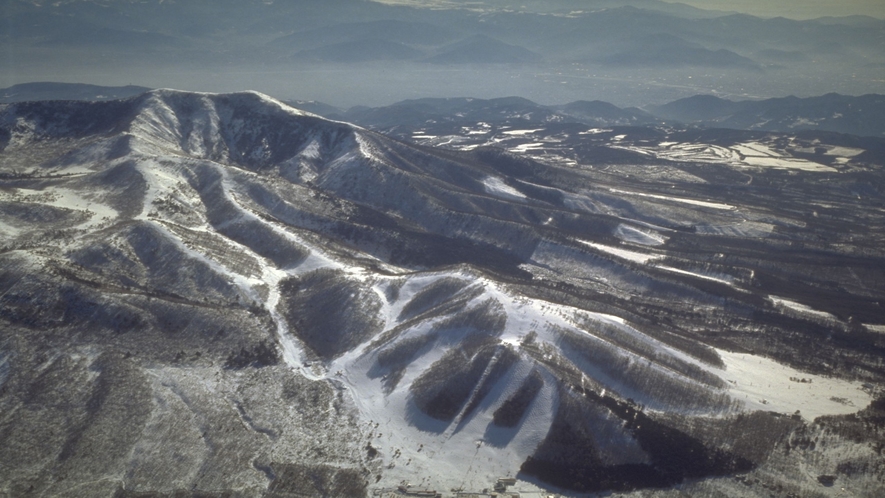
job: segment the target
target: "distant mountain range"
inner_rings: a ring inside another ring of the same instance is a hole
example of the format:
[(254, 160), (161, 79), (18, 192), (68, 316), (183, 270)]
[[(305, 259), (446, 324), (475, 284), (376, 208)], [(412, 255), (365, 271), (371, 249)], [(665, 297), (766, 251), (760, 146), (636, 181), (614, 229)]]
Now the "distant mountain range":
[(558, 106), (545, 106), (521, 98), (491, 99), (422, 99), (406, 101), (379, 108), (354, 108), (346, 112), (331, 114), (363, 125), (385, 130), (429, 120), (458, 122), (480, 121), (501, 122), (508, 119), (515, 119), (525, 123), (578, 122), (598, 126), (654, 125), (666, 122), (698, 127), (791, 132), (802, 130), (827, 131), (862, 136), (882, 137), (885, 133), (885, 95), (846, 96), (830, 94), (825, 96), (806, 98), (789, 97), (756, 101), (733, 101), (709, 95), (701, 95), (645, 109), (629, 108), (623, 109), (608, 103), (597, 101), (580, 101)]
[(671, 2), (659, 0), (446, 0), (446, 4), (465, 8), (495, 10), (506, 10), (524, 12), (543, 13), (572, 14), (576, 12), (597, 11), (628, 6), (689, 18), (706, 18), (722, 16), (731, 12), (726, 12), (697, 8), (683, 3)]
[(420, 58), (424, 53), (399, 42), (375, 38), (366, 38), (335, 43), (317, 48), (303, 50), (293, 54), (292, 59), (298, 61), (331, 62), (341, 63), (354, 62), (409, 60)]
[(455, 41), (458, 31), (425, 22), (410, 21), (390, 19), (386, 20), (362, 22), (346, 22), (324, 27), (299, 31), (272, 40), (268, 45), (281, 48), (293, 49), (316, 48), (341, 42), (365, 39), (381, 39), (386, 41), (415, 46), (436, 46)]
[(55, 100), (88, 100), (92, 101), (121, 99), (141, 94), (151, 89), (144, 87), (131, 85), (122, 87), (113, 87), (83, 84), (47, 82), (36, 82), (15, 85), (0, 90), (0, 103), (8, 103), (28, 101)]
[(665, 34), (659, 34), (628, 40), (613, 54), (595, 57), (594, 59), (607, 65), (644, 67), (681, 66), (692, 66), (730, 68), (759, 69), (759, 65), (752, 60), (725, 49), (711, 50), (698, 43), (690, 42), (676, 36)]
[(777, 98), (758, 101), (732, 101), (712, 96), (697, 96), (679, 100), (660, 106), (650, 108), (649, 112), (662, 119), (672, 120), (704, 126), (740, 129), (754, 129), (770, 131), (789, 131), (809, 129), (830, 131), (863, 136), (883, 136), (885, 132), (885, 95), (846, 96), (835, 94), (828, 94), (820, 97), (801, 98), (793, 97)]
[[(789, 97), (752, 101), (734, 101), (710, 95), (699, 95), (644, 109), (619, 107), (603, 101), (577, 101), (562, 105), (541, 105), (527, 99), (516, 97), (492, 99), (460, 98), (429, 98), (408, 100), (381, 107), (358, 106), (345, 110), (321, 102), (309, 101), (288, 101), (294, 107), (332, 119), (344, 120), (377, 129), (389, 131), (398, 127), (412, 128), (426, 122), (470, 123), (480, 121), (502, 122), (515, 119), (527, 123), (577, 122), (598, 126), (624, 126), (657, 125), (666, 122), (675, 122), (690, 126), (787, 132), (814, 130), (877, 137), (885, 136), (885, 96), (874, 94), (861, 96), (827, 95), (805, 98)], [(111, 100), (141, 94), (149, 89), (137, 86), (115, 87), (61, 83), (27, 83), (0, 90), (0, 103), (45, 100)]]
[(542, 61), (542, 56), (522, 47), (505, 43), (483, 35), (477, 35), (452, 44), (442, 46), (429, 52), (397, 41), (373, 37), (354, 39), (329, 44), (296, 52), (292, 57), (294, 61), (348, 63), (353, 62), (388, 61), (413, 61), (437, 64), (517, 64)]
[[(428, 9), (359, 0), (249, 1), (220, 0), (209, 4), (201, 0), (153, 2), (83, 0), (52, 2), (9, 0), (0, 12), (0, 20), (6, 28), (0, 39), (10, 56), (7, 74), (64, 75), (69, 79), (106, 75), (110, 82), (127, 81), (128, 74), (148, 74), (157, 86), (243, 86), (247, 74), (263, 74), (258, 80), (265, 92), (283, 96), (296, 72), (312, 76), (298, 79), (313, 99), (330, 100), (327, 96), (346, 94), (351, 80), (361, 80), (360, 93), (372, 97), (370, 104), (390, 101), (390, 76), (396, 76), (396, 90), (404, 96), (427, 95), (426, 88), (434, 87), (433, 96), (492, 95), (487, 89), (507, 87), (506, 93), (562, 102), (580, 99), (582, 94), (627, 105), (639, 105), (644, 95), (661, 102), (700, 93), (775, 96), (796, 92), (808, 95), (833, 91), (850, 94), (877, 91), (878, 65), (885, 64), (885, 21), (859, 17), (799, 21), (715, 12), (657, 0), (532, 1), (440, 2)], [(324, 79), (324, 64), (335, 64), (340, 78)]]
[(542, 56), (520, 46), (508, 44), (484, 35), (476, 35), (452, 45), (440, 48), (440, 53), (426, 60), (436, 64), (505, 64), (540, 62)]

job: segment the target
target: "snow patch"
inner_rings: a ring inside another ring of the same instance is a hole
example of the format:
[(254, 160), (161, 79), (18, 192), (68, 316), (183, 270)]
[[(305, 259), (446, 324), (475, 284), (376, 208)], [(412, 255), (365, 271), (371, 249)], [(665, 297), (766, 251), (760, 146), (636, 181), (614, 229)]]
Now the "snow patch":
[(737, 224), (717, 225), (703, 224), (695, 225), (695, 230), (697, 234), (704, 235), (714, 235), (734, 237), (759, 238), (770, 236), (774, 229), (774, 225), (766, 223), (746, 221), (745, 220)]
[(502, 131), (502, 135), (516, 136), (520, 136), (535, 133), (544, 129), (517, 129), (515, 130)]
[(743, 156), (743, 163), (750, 166), (763, 167), (781, 169), (794, 169), (806, 171), (821, 172), (836, 172), (837, 170), (831, 167), (802, 159), (793, 158), (784, 155), (779, 152), (772, 149), (769, 146), (756, 142), (745, 143), (732, 147)]
[(865, 152), (865, 149), (835, 146), (826, 151), (825, 155), (832, 156), (839, 156), (842, 158), (852, 158)]
[(654, 267), (667, 271), (702, 279), (713, 281), (731, 286), (734, 282), (734, 280), (731, 276), (717, 275), (718, 276), (705, 275), (700, 273), (692, 272), (662, 265), (655, 265)]
[(800, 303), (775, 296), (769, 296), (768, 298), (775, 306), (782, 307), (795, 311), (827, 320), (838, 321), (838, 319), (833, 315), (829, 313), (816, 310)]
[(579, 242), (595, 249), (620, 258), (642, 264), (646, 264), (652, 261), (662, 258), (664, 256), (653, 254), (647, 254), (609, 246), (587, 241), (576, 239)]
[[(656, 157), (676, 161), (727, 164), (737, 167), (761, 167), (781, 169), (792, 169), (819, 172), (836, 172), (835, 168), (803, 159), (792, 157), (781, 153), (764, 144), (757, 142), (750, 142), (727, 147), (705, 144), (666, 142), (660, 142), (657, 147), (651, 148), (632, 146), (614, 146), (620, 148), (642, 153), (653, 153)], [(837, 147), (840, 153), (844, 149), (850, 154), (859, 149), (841, 148)], [(831, 155), (846, 155), (839, 153), (835, 153)], [(793, 149), (803, 153), (802, 149)]]
[(544, 147), (545, 144), (541, 143), (527, 143), (523, 144), (517, 146), (510, 149), (508, 149), (512, 152), (519, 153), (523, 153), (536, 150)]
[(308, 159), (319, 159), (321, 154), (320, 153), (320, 146), (319, 141), (314, 137), (300, 152), (298, 155), (303, 158)]
[(885, 334), (885, 324), (863, 324), (866, 329), (872, 332), (883, 334)]
[[(76, 227), (84, 230), (93, 228), (104, 222), (115, 220), (119, 217), (119, 213), (113, 208), (98, 201), (88, 198), (84, 193), (69, 189), (49, 186), (42, 190), (35, 190), (19, 188), (15, 190), (18, 195), (39, 198), (39, 204), (88, 213), (91, 217), (86, 221)], [(0, 228), (5, 228), (11, 232), (19, 232), (15, 228), (4, 224), (0, 220)], [(1, 200), (4, 194), (0, 193)]]
[(716, 209), (723, 210), (736, 210), (737, 208), (731, 205), (691, 199), (644, 193), (627, 191), (618, 189), (610, 188), (609, 192), (644, 197), (677, 202)]
[(764, 410), (792, 414), (799, 410), (803, 418), (809, 421), (823, 415), (841, 415), (854, 413), (866, 407), (872, 400), (872, 396), (863, 390), (861, 384), (802, 372), (763, 357), (742, 353), (734, 353), (722, 350), (716, 350), (726, 366), (724, 371), (716, 372), (731, 384), (729, 391), (736, 399), (744, 401), (748, 410)]
[(620, 224), (615, 231), (615, 236), (624, 241), (647, 246), (658, 246), (664, 244), (669, 238), (653, 231), (647, 230), (643, 230), (624, 224)]
[(511, 200), (524, 201), (526, 196), (514, 188), (506, 184), (501, 178), (491, 176), (484, 179), (483, 183), (486, 192), (497, 197)]

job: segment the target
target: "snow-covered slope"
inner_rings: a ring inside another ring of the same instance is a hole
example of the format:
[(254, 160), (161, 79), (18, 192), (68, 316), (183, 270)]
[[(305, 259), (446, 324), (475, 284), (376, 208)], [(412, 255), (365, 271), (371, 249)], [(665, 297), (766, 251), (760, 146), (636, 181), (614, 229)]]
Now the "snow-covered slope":
[[(623, 490), (674, 485), (686, 479), (746, 472), (765, 463), (771, 450), (748, 451), (721, 439), (701, 436), (684, 423), (732, 431), (753, 413), (775, 441), (814, 416), (855, 413), (874, 399), (862, 381), (813, 375), (749, 353), (717, 350), (694, 332), (710, 323), (699, 315), (721, 311), (739, 325), (828, 328), (845, 335), (850, 324), (834, 314), (782, 312), (775, 302), (762, 297), (750, 269), (737, 264), (691, 265), (679, 257), (688, 237), (679, 222), (720, 223), (763, 216), (736, 206), (588, 185), (580, 170), (545, 166), (486, 151), (474, 153), (418, 148), (357, 127), (300, 112), (260, 93), (202, 94), (157, 90), (126, 101), (102, 103), (28, 103), (1, 107), (2, 149), (0, 317), (11, 332), (0, 344), (0, 401), (8, 408), (27, 406), (28, 371), (81, 372), (84, 394), (71, 394), (77, 415), (56, 430), (80, 458), (72, 469), (97, 466), (86, 489), (235, 491), (241, 494), (303, 492), (305, 471), (343, 494), (393, 487), (404, 481), (430, 488), (480, 490), (504, 476), (519, 476), (521, 489)], [(87, 444), (101, 428), (88, 414), (114, 414), (101, 389), (148, 393), (126, 406), (148, 418), (131, 420), (128, 439)], [(139, 472), (169, 465), (159, 448), (183, 437), (162, 427), (178, 427), (208, 441), (171, 451), (186, 460), (174, 483), (161, 485)], [(0, 472), (6, 482), (46, 481), (68, 457), (48, 451), (34, 467), (18, 463)], [(123, 448), (115, 468), (91, 463), (89, 450), (111, 444)], [(240, 440), (242, 463), (225, 463), (228, 472), (206, 477), (206, 471)], [(674, 203), (678, 206), (656, 214), (668, 228), (622, 215)], [(7, 442), (24, 427), (19, 415), (0, 421)], [(811, 381), (827, 390), (826, 396), (804, 389)], [(667, 305), (687, 320), (677, 323), (668, 318)]]

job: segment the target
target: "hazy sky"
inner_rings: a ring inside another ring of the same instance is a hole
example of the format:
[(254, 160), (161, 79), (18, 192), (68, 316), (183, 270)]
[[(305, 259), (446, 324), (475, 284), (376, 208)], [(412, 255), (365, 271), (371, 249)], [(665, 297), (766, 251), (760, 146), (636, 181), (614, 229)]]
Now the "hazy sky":
[(678, 3), (683, 3), (706, 9), (736, 11), (764, 17), (779, 16), (797, 19), (805, 19), (829, 16), (866, 15), (885, 19), (885, 0), (741, 0), (683, 0)]
[[(885, 0), (679, 0), (663, 0), (672, 3), (683, 3), (705, 9), (738, 12), (764, 17), (773, 17), (780, 16), (795, 19), (806, 19), (831, 16), (866, 15), (885, 19)], [(422, 4), (427, 5), (481, 3), (483, 0), (374, 0), (384, 3), (408, 5)], [(517, 4), (520, 0), (514, 0), (513, 4)]]

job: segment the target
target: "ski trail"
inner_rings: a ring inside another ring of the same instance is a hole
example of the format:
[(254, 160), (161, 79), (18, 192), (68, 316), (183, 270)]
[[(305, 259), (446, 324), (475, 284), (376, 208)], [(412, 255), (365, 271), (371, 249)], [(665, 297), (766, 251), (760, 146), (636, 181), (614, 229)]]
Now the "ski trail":
[(452, 422), (441, 436), (446, 439), (449, 439), (461, 430), (464, 417), (468, 415), (466, 412), (470, 408), (477, 409), (472, 405), (478, 395), (480, 390), (484, 387), (487, 379), (497, 364), (501, 354), (501, 350), (499, 347), (495, 352), (473, 390), (470, 396)]
[(147, 217), (154, 199), (171, 192), (177, 178), (164, 169), (161, 163), (155, 160), (148, 160), (149, 168), (140, 167), (139, 171), (148, 184), (148, 192), (143, 201), (142, 213), (137, 217), (159, 230), (164, 236), (186, 254), (209, 265), (212, 270), (230, 279), (244, 295), (258, 303), (263, 301), (255, 287), (264, 283), (269, 289), (263, 305), (270, 315), (275, 325), (277, 341), (280, 346), (283, 360), (289, 367), (312, 380), (326, 379), (326, 370), (314, 371), (319, 365), (308, 365), (303, 345), (291, 332), (287, 322), (278, 309), (281, 300), (280, 283), (289, 276), (296, 276), (310, 270), (330, 267), (344, 269), (344, 266), (328, 257), (316, 247), (281, 227), (263, 220), (242, 205), (232, 191), (229, 172), (219, 164), (210, 162), (221, 177), (219, 182), (220, 192), (238, 211), (237, 217), (224, 223), (228, 223), (242, 219), (254, 220), (268, 227), (289, 241), (307, 250), (308, 257), (296, 267), (285, 269), (277, 268), (274, 264), (245, 245), (229, 238), (218, 232), (217, 228), (210, 225), (188, 228), (212, 233), (220, 237), (224, 242), (254, 258), (261, 268), (261, 275), (257, 278), (243, 275), (228, 269), (218, 261), (187, 246), (181, 238), (161, 223)]
[(244, 249), (259, 259), (262, 270), (262, 281), (270, 288), (264, 305), (276, 326), (276, 335), (282, 351), (283, 359), (289, 367), (311, 380), (320, 380), (326, 377), (324, 368), (318, 375), (311, 367), (318, 367), (307, 362), (304, 347), (290, 331), (288, 323), (278, 310), (281, 299), (280, 284), (285, 278), (303, 273), (305, 267), (312, 269), (339, 266), (315, 247), (286, 230), (266, 222), (244, 207), (231, 191), (229, 172), (223, 168), (217, 168), (222, 176), (220, 184), (222, 193), (240, 213), (242, 217), (258, 221), (298, 246), (306, 248), (309, 254), (297, 267), (286, 269), (279, 269), (249, 248), (241, 245)]

